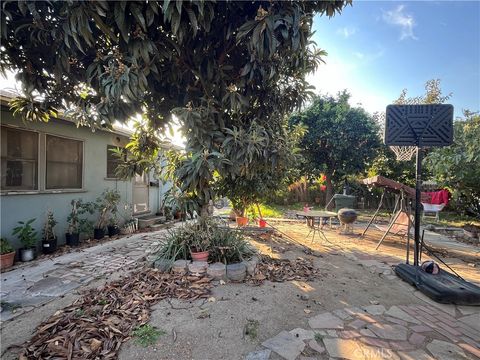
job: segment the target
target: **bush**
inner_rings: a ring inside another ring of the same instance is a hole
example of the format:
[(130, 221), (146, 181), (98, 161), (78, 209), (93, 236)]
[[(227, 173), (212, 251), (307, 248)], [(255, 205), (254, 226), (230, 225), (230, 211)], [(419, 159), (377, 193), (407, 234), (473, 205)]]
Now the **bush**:
[(255, 250), (245, 238), (241, 231), (232, 229), (227, 227), (222, 228), (218, 226), (214, 231), (211, 240), (211, 246), (209, 252), (209, 259), (213, 262), (220, 262), (229, 264), (233, 263), (237, 263), (250, 258), (255, 254)]
[(180, 259), (191, 259), (190, 250), (203, 251), (209, 251), (209, 260), (216, 262), (220, 262), (235, 263), (251, 257), (255, 252), (241, 232), (220, 224), (213, 219), (209, 218), (193, 223), (187, 224), (168, 233), (166, 240), (157, 254), (158, 258), (170, 262)]

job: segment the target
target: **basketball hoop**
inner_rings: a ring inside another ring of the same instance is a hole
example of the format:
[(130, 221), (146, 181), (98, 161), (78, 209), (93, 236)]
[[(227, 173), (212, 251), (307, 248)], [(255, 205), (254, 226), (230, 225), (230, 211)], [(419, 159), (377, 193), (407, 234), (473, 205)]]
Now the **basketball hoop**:
[(415, 153), (416, 151), (416, 147), (414, 146), (390, 146), (390, 149), (395, 153), (397, 161), (409, 161)]

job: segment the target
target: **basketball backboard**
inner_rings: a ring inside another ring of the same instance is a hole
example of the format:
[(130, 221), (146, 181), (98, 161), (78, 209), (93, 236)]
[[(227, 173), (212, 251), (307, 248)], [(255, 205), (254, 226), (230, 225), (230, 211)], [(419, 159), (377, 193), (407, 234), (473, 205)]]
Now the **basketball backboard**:
[(427, 105), (388, 105), (386, 111), (386, 120), (384, 138), (385, 144), (389, 146), (418, 146), (425, 147), (448, 146), (453, 142), (453, 106), (448, 104), (429, 104)]

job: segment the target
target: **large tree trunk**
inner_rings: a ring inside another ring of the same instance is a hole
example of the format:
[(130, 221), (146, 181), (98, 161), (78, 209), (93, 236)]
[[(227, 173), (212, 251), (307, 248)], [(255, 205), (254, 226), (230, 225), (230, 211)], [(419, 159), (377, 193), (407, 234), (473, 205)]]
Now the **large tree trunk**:
[[(333, 196), (333, 185), (331, 180), (331, 176), (330, 174), (326, 174), (326, 204), (328, 204), (332, 198)], [(333, 202), (329, 204), (327, 210), (333, 209)]]

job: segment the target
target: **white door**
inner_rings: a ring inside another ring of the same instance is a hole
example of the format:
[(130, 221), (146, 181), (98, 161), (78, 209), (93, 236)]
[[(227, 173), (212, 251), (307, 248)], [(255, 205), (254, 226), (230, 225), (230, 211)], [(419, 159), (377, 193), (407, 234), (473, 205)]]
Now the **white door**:
[(136, 214), (147, 212), (149, 211), (149, 189), (148, 174), (140, 175), (136, 175), (134, 179), (133, 186), (133, 213)]

